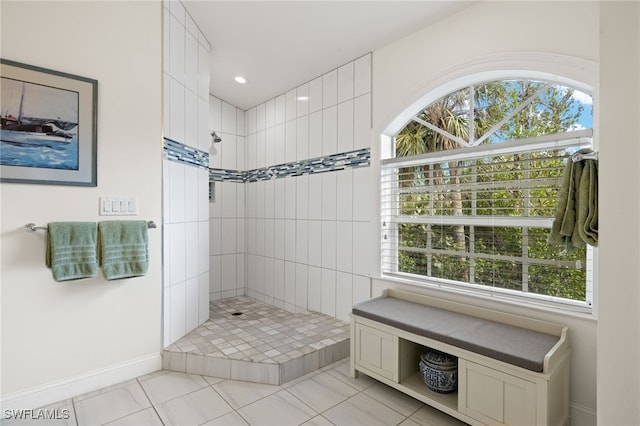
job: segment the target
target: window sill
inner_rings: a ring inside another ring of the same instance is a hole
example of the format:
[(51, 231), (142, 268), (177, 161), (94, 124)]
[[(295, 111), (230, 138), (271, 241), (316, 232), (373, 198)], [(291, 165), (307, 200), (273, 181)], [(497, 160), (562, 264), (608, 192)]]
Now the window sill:
[(561, 316), (593, 321), (598, 320), (593, 306), (572, 305), (536, 297), (525, 297), (498, 291), (485, 290), (472, 285), (466, 286), (426, 280), (420, 280), (402, 276), (386, 274), (372, 276), (372, 279), (419, 288), (433, 293), (439, 297), (467, 303), (483, 301), (483, 307), (503, 310), (507, 312), (511, 311), (510, 307), (514, 308), (513, 313), (521, 314), (522, 309)]

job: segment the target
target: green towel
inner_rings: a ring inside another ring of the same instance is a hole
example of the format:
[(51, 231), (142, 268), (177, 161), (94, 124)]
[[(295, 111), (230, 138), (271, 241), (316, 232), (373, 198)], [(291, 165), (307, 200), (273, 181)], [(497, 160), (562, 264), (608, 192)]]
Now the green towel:
[(570, 158), (565, 169), (563, 182), (558, 195), (558, 202), (555, 216), (548, 242), (553, 245), (563, 245), (569, 254), (576, 248), (582, 247), (586, 244), (597, 246), (598, 242), (598, 165), (597, 160), (585, 160), (573, 162)]
[(148, 269), (148, 230), (146, 221), (106, 221), (98, 223), (100, 247), (100, 259), (104, 275), (107, 280), (114, 280), (145, 275)]
[(55, 281), (65, 281), (92, 277), (96, 276), (98, 265), (96, 251), (97, 231), (95, 222), (54, 222), (48, 224), (46, 251), (46, 264), (52, 271)]

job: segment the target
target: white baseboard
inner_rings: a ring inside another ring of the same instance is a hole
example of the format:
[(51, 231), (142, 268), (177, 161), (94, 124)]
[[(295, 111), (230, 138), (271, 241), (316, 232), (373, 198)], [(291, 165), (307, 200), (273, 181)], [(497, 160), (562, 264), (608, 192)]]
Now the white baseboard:
[(570, 402), (570, 408), (571, 426), (597, 426), (597, 414), (595, 410), (581, 405), (573, 402)]
[(156, 353), (95, 370), (90, 372), (9, 394), (0, 396), (0, 406), (1, 410), (10, 409), (35, 409), (105, 387), (135, 378), (162, 369), (162, 359), (160, 353)]

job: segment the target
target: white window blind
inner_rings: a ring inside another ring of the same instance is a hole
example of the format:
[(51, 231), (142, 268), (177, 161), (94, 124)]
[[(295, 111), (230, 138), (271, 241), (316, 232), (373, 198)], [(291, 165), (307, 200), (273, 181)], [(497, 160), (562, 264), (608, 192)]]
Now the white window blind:
[(580, 253), (564, 253), (562, 247), (550, 247), (547, 243), (565, 167), (571, 153), (591, 145), (591, 129), (548, 136), (481, 145), (474, 148), (462, 148), (414, 156), (383, 160), (381, 170), (381, 267), (384, 274), (457, 284), (477, 286), (503, 292), (512, 291), (547, 297), (567, 297), (557, 285), (558, 280), (571, 280), (585, 284), (584, 295), (578, 302), (590, 304), (590, 280), (587, 276), (587, 257), (584, 250)]

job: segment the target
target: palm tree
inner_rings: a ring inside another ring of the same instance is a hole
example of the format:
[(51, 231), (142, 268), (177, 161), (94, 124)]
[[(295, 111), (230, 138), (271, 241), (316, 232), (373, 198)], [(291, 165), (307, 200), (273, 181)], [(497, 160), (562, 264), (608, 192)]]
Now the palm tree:
[[(396, 157), (409, 156), (460, 148), (460, 144), (448, 135), (467, 141), (469, 134), (469, 119), (468, 115), (469, 99), (469, 89), (463, 89), (442, 98), (421, 111), (414, 118), (396, 137)], [(438, 164), (434, 164), (431, 171), (426, 166), (420, 166), (411, 171), (404, 169), (402, 173), (414, 174), (412, 178), (402, 180), (401, 185), (406, 186), (411, 185), (415, 182), (425, 181), (434, 185), (441, 184), (447, 175), (451, 184), (455, 186), (460, 183), (460, 173), (459, 162), (453, 161), (449, 163), (446, 171)], [(449, 192), (448, 199), (454, 216), (463, 216), (462, 194), (459, 189)], [(454, 246), (457, 251), (466, 251), (466, 242), (464, 225), (454, 225), (453, 230)], [(469, 269), (465, 268), (463, 280), (468, 280)], [(421, 205), (418, 200), (413, 200), (414, 205)], [(433, 177), (428, 178), (430, 171)], [(463, 256), (462, 263), (467, 260)]]

